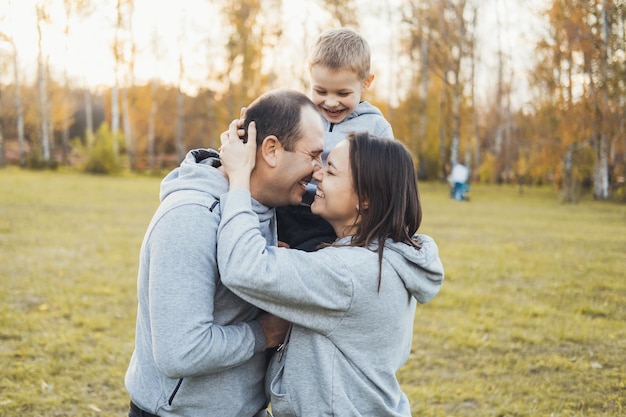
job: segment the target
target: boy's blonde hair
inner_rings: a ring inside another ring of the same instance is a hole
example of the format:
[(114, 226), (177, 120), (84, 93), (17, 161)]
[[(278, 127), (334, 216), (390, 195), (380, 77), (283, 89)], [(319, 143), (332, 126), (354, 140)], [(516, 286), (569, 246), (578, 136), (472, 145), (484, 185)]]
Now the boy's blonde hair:
[(360, 80), (363, 81), (370, 75), (370, 49), (366, 40), (353, 30), (346, 28), (326, 30), (318, 38), (310, 53), (309, 60), (309, 70), (316, 65), (320, 65), (333, 70), (343, 70), (347, 69), (355, 72)]

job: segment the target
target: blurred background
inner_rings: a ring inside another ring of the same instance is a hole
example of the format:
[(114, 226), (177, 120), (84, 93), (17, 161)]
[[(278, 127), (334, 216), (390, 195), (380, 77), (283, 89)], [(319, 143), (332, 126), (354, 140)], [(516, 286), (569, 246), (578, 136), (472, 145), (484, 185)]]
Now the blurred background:
[(181, 0), (0, 0), (0, 164), (39, 168), (73, 167), (91, 172), (110, 173), (122, 170), (159, 172), (177, 165), (189, 148), (218, 147), (219, 135), (243, 107), (267, 89), (288, 88), (308, 92), (307, 53), (319, 33), (326, 29), (347, 25), (361, 33), (371, 45), (374, 85), (364, 98), (379, 107), (393, 126), (396, 137), (412, 149), (421, 180), (446, 180), (456, 163), (468, 167), (470, 183), (552, 184), (564, 201), (575, 202), (586, 192), (597, 198), (625, 201), (626, 151), (626, 2), (619, 0), (299, 0)]

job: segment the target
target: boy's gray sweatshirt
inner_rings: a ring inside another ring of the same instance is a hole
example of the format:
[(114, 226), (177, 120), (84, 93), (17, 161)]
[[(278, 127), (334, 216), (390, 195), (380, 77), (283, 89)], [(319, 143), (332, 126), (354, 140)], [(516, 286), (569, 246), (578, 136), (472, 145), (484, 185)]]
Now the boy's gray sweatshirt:
[[(235, 295), (220, 282), (216, 261), (216, 236), (220, 218), (219, 194), (228, 191), (228, 183), (224, 176), (215, 166), (219, 165), (218, 154), (196, 149), (188, 154), (180, 167), (168, 174), (161, 183), (160, 204), (147, 230), (141, 247), (138, 276), (138, 303), (135, 348), (124, 380), (132, 401), (144, 410), (162, 417), (175, 416), (196, 417), (250, 417), (267, 404), (263, 384), (266, 367), (265, 337), (256, 319), (260, 310)], [(274, 211), (254, 201), (249, 201), (258, 217), (257, 229), (268, 244), (276, 244)]]
[[(444, 273), (435, 242), (428, 236), (418, 235), (423, 247), (418, 250), (406, 244), (389, 241), (385, 243), (380, 286), (378, 291), (379, 254), (366, 248), (346, 246), (333, 246), (310, 252), (267, 246), (258, 229), (258, 219), (251, 209), (249, 191), (235, 190), (221, 197), (222, 216), (218, 233), (218, 263), (223, 283), (244, 299), (261, 308), (294, 323), (284, 356), (275, 355), (266, 382), (271, 393), (272, 411), (276, 417), (297, 416), (374, 417), (411, 416), (410, 405), (396, 378), (396, 373), (406, 362), (410, 354), (416, 303), (426, 303), (437, 294), (442, 284)], [(337, 243), (348, 243), (348, 237)]]

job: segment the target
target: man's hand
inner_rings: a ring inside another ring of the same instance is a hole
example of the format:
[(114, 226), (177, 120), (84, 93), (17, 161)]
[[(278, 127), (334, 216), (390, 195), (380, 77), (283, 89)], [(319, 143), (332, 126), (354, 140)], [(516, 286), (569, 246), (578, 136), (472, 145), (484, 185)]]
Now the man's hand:
[(285, 337), (291, 323), (269, 313), (262, 313), (257, 319), (263, 330), (266, 340), (266, 348), (273, 348), (284, 342)]

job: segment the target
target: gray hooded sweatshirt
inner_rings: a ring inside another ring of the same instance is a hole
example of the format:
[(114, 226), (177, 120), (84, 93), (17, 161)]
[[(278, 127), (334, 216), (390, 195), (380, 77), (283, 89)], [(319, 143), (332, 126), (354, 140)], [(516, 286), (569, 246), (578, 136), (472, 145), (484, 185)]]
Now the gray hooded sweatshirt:
[[(216, 153), (205, 150), (195, 150), (188, 154), (180, 167), (168, 174), (161, 183), (160, 204), (147, 230), (141, 247), (138, 276), (138, 303), (135, 346), (126, 375), (125, 382), (132, 401), (143, 410), (160, 416), (211, 417), (250, 417), (267, 405), (263, 384), (266, 368), (265, 338), (256, 318), (260, 310), (235, 295), (220, 282), (216, 260), (216, 236), (220, 218), (218, 196), (228, 190), (228, 183), (222, 173), (214, 167), (220, 165)], [(260, 238), (269, 245), (276, 244), (274, 211), (253, 201), (246, 203), (260, 217)]]
[[(310, 252), (268, 246), (259, 231), (258, 220), (251, 208), (249, 191), (235, 190), (221, 197), (222, 216), (218, 233), (218, 263), (223, 283), (244, 299), (267, 311), (292, 322), (292, 331), (283, 356), (279, 354), (274, 356), (266, 382), (271, 398), (272, 411), (276, 417), (297, 416), (374, 417), (411, 416), (410, 405), (396, 378), (396, 373), (406, 362), (410, 354), (416, 305), (429, 301), (438, 293), (443, 281), (444, 273), (435, 242), (429, 236), (417, 235), (423, 246), (418, 250), (406, 244), (389, 241), (385, 242), (380, 287), (378, 291), (378, 253), (362, 247), (334, 246)], [(349, 243), (349, 237), (336, 243)]]

